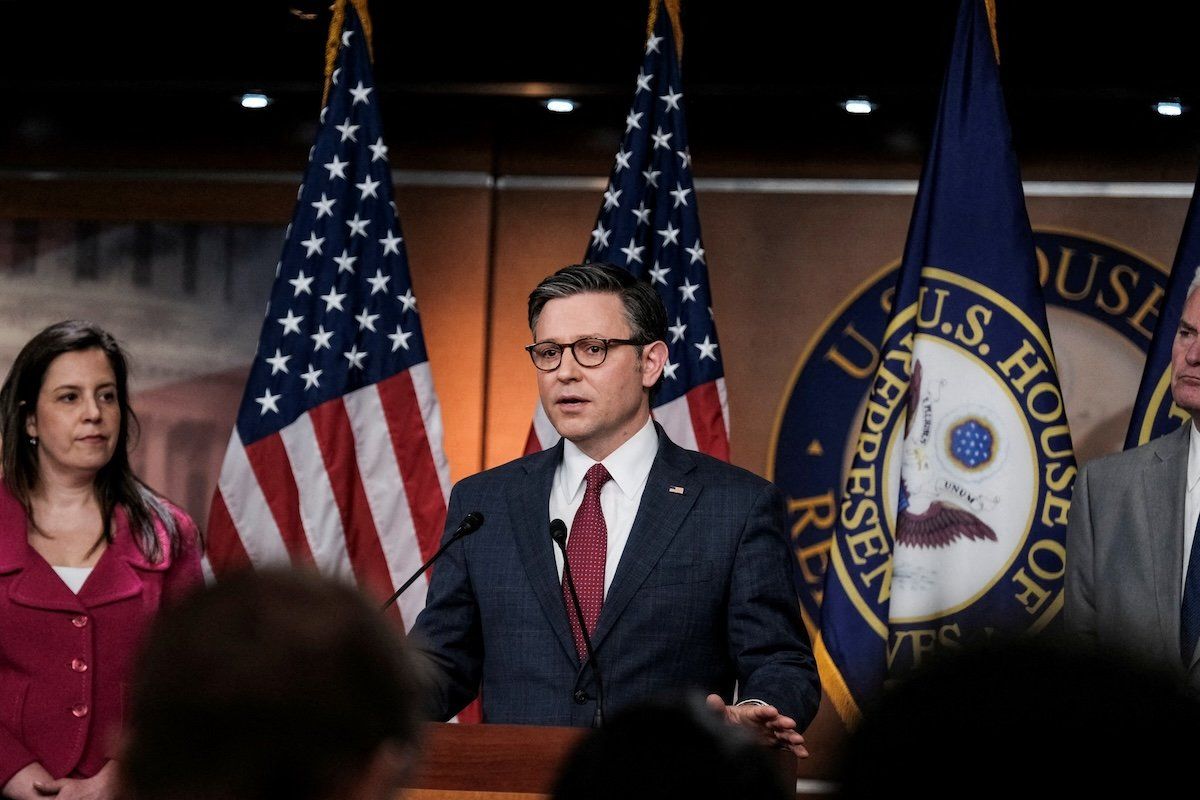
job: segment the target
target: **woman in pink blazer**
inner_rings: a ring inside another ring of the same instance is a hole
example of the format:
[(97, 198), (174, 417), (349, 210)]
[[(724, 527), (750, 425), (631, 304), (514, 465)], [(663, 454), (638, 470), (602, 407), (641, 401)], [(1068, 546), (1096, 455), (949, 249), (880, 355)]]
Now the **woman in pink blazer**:
[(126, 359), (111, 335), (89, 323), (68, 320), (45, 329), (23, 347), (0, 391), (0, 669), (0, 785), (4, 799), (29, 800), (55, 795), (62, 800), (113, 800), (115, 765), (111, 762), (124, 712), (124, 695), (140, 634), (159, 607), (202, 583), (199, 535), (188, 515), (153, 493), (131, 470), (127, 450), (129, 431), (137, 422), (128, 404)]

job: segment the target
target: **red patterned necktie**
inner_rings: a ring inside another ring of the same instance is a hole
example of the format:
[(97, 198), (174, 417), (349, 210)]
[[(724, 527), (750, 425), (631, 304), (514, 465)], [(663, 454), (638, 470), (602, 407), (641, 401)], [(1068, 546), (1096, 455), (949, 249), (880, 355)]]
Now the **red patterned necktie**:
[[(589, 636), (594, 632), (603, 601), (607, 543), (607, 529), (600, 501), (601, 488), (612, 477), (601, 463), (596, 463), (587, 471), (585, 494), (573, 520), (566, 548), (572, 576)], [(580, 661), (586, 660), (587, 651), (577, 615), (572, 611), (573, 604), (567, 584), (564, 578), (562, 591), (568, 610), (568, 616)]]

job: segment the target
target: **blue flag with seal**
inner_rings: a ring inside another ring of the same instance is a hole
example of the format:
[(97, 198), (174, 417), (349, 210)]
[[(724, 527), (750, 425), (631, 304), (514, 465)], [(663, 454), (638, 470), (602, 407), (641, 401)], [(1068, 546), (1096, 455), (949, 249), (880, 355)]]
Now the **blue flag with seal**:
[(1171, 356), (1176, 331), (1181, 319), (1189, 287), (1200, 265), (1200, 204), (1194, 188), (1181, 238), (1165, 290), (1159, 289), (1147, 301), (1147, 305), (1162, 302), (1124, 444), (1126, 450), (1135, 447), (1175, 430), (1191, 416), (1174, 403), (1170, 392)]
[(1037, 632), (1050, 623), (1062, 606), (1066, 522), (1076, 468), (1049, 336), (1032, 235), (1006, 113), (985, 0), (963, 0), (931, 145), (918, 191), (891, 313), (847, 480), (832, 545), (817, 649), (822, 680), (842, 719), (853, 725), (862, 706), (892, 677), (901, 676), (937, 650), (956, 647), (997, 634)]

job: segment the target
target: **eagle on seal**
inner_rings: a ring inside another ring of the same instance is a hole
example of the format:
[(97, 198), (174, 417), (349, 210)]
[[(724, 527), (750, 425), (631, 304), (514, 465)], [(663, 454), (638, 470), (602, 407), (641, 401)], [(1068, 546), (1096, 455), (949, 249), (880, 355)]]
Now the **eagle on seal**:
[[(913, 503), (902, 471), (895, 537), (897, 543), (915, 547), (930, 548), (946, 547), (959, 538), (998, 541), (995, 532), (985, 523), (969, 511), (938, 499), (931, 500), (924, 510), (915, 513), (912, 509)], [(921, 389), (922, 369), (920, 360), (915, 360), (908, 390), (905, 430), (906, 447), (917, 415)]]

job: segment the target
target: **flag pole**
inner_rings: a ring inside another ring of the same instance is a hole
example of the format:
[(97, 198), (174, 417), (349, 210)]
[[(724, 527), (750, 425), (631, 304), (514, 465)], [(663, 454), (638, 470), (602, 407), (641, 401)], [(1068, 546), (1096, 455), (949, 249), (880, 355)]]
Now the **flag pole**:
[[(672, 26), (675, 42), (677, 59), (682, 60), (683, 34), (681, 19), (681, 0), (660, 0), (666, 6), (669, 19)], [(650, 0), (650, 9), (647, 24), (647, 37), (652, 36), (658, 13), (659, 0)]]
[(984, 0), (987, 20), (994, 51), (996, 63), (1000, 64), (1000, 50), (998, 42), (997, 26), (996, 21), (996, 11), (995, 0)]
[(341, 40), (341, 34), (344, 23), (345, 7), (347, 2), (351, 2), (359, 15), (367, 45), (369, 59), (373, 64), (373, 49), (372, 26), (367, 6), (367, 0), (335, 0), (332, 10), (332, 16), (326, 44), (324, 78), (324, 86), (321, 104), (323, 108), (327, 104), (330, 89), (332, 85), (332, 76)]

